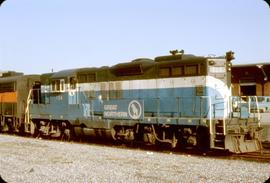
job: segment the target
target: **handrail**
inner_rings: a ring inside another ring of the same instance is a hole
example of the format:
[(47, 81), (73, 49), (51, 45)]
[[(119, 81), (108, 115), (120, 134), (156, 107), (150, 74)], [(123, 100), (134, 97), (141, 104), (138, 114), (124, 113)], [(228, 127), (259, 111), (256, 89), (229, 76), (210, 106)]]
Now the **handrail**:
[(207, 98), (209, 101), (209, 120), (210, 126), (209, 124), (210, 128), (210, 135), (211, 135), (215, 134), (213, 132), (214, 127), (213, 129), (212, 116), (212, 103), (211, 96), (201, 96), (201, 98)]
[(211, 98), (212, 97), (208, 96), (209, 97), (209, 101), (210, 111), (209, 115), (210, 129), (210, 134), (213, 135), (213, 129), (212, 116), (212, 103)]
[[(239, 108), (238, 114), (239, 112), (240, 117), (242, 116), (242, 112), (244, 112), (241, 110), (244, 106), (247, 110), (247, 115), (246, 117), (251, 119), (252, 118), (253, 118), (255, 122), (257, 118), (258, 120), (258, 124), (260, 127), (260, 123), (261, 115), (259, 105), (258, 96), (231, 96), (236, 98), (234, 98), (237, 105), (235, 108)], [(235, 111), (233, 110), (232, 110), (233, 112)]]
[[(248, 102), (248, 109), (249, 117), (252, 117), (251, 114), (253, 114), (253, 116), (254, 120), (256, 116), (255, 114), (257, 114), (258, 124), (260, 127), (260, 121), (261, 117), (260, 112), (258, 101), (258, 97), (256, 96), (242, 96), (246, 98), (247, 98)], [(252, 107), (251, 104), (253, 97), (255, 100), (255, 106), (253, 105)], [(254, 109), (252, 112), (251, 109), (253, 106), (254, 108)]]
[[(196, 112), (198, 112), (198, 111), (194, 109), (196, 109), (199, 107), (199, 112), (199, 114), (196, 114), (196, 117), (204, 118), (206, 116), (210, 113), (211, 113), (211, 118), (213, 118), (212, 111), (213, 113), (213, 105), (211, 101), (209, 105), (208, 103), (208, 110), (201, 110), (206, 108), (203, 105), (206, 101), (202, 100), (204, 99), (208, 99), (206, 100), (208, 101), (211, 100), (211, 96), (197, 96), (199, 100), (195, 99), (197, 100), (193, 102), (192, 109)], [(185, 99), (193, 99), (193, 100), (197, 97), (182, 97), (176, 96), (175, 99), (174, 103), (176, 107), (174, 112), (176, 113), (178, 117), (181, 117), (180, 111), (182, 104), (181, 106), (181, 102), (185, 101)], [(161, 98), (157, 97), (155, 98), (151, 98), (155, 104), (155, 109), (151, 112), (155, 112), (157, 117), (162, 117), (160, 116), (161, 114), (160, 108), (161, 106)], [(197, 102), (201, 103), (199, 105), (199, 106), (195, 106), (197, 105)], [(217, 104), (221, 104), (224, 102), (221, 102)], [(223, 111), (223, 108), (222, 109)]]
[(258, 102), (258, 98), (259, 97), (255, 96), (256, 106), (258, 113), (257, 111), (258, 119), (258, 124), (259, 128), (261, 125), (260, 120), (261, 122), (261, 116)]
[(28, 95), (26, 105), (25, 112), (25, 116), (24, 120), (25, 126), (30, 124), (30, 119), (29, 106), (31, 102), (31, 97), (33, 89), (30, 89)]

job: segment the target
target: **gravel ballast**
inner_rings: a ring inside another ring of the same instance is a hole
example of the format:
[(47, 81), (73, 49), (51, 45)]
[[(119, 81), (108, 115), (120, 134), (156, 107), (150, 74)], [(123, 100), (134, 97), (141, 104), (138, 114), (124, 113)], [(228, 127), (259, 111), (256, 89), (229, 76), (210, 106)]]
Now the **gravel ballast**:
[(270, 163), (254, 162), (239, 160), (222, 159), (210, 157), (152, 152), (133, 149), (124, 149), (99, 145), (84, 144), (36, 139), (4, 135), (0, 135), (0, 174), (3, 179), (9, 183), (26, 182), (96, 182), (169, 182), (244, 182), (261, 183), (267, 180), (270, 176)]

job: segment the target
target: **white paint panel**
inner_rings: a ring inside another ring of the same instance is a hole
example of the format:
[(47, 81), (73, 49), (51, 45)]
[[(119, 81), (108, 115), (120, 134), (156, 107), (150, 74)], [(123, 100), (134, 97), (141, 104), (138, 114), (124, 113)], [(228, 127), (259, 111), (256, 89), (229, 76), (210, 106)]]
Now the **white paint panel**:
[(220, 93), (222, 97), (228, 96), (232, 95), (230, 93), (230, 90), (224, 82), (216, 78), (211, 76), (207, 76), (206, 86), (207, 86), (216, 90)]
[[(81, 91), (87, 91), (92, 90), (96, 91), (105, 90), (109, 90), (109, 86), (113, 87), (111, 88), (117, 88), (114, 86), (120, 86), (124, 90), (128, 90), (149, 89), (153, 89), (157, 88), (157, 87), (161, 89), (172, 88), (194, 87), (197, 86), (206, 86), (206, 76), (199, 76), (195, 77), (190, 77), (172, 78), (152, 79), (144, 80), (140, 80), (120, 81), (107, 82), (93, 83), (87, 83), (79, 84), (80, 90)], [(213, 82), (217, 83), (218, 80), (210, 80)], [(213, 88), (215, 87), (211, 85)], [(220, 84), (221, 80), (219, 83)]]
[(216, 78), (211, 76), (207, 76), (207, 81), (206, 83), (208, 87), (213, 88), (213, 89), (218, 91), (223, 99), (224, 103), (224, 118), (227, 118), (229, 116), (230, 110), (230, 100), (231, 92), (231, 88), (228, 88), (226, 84), (222, 81)]
[(122, 81), (122, 88), (127, 88), (128, 91), (130, 88), (130, 81)]
[[(129, 88), (131, 90), (141, 89), (141, 84), (143, 83), (139, 80), (133, 80), (129, 81)], [(128, 89), (128, 88), (124, 88), (125, 90)]]
[[(119, 81), (109, 82), (89, 83), (82, 83), (78, 84), (79, 90), (82, 91), (98, 91), (103, 90), (108, 91), (109, 89), (109, 84), (110, 82), (112, 87), (113, 85), (113, 88), (121, 88), (124, 90), (147, 89), (153, 89), (157, 88), (157, 87), (162, 89), (171, 88), (182, 88), (186, 87), (205, 86), (212, 87), (210, 88), (217, 89), (221, 94), (226, 95), (228, 95), (229, 90), (225, 83), (222, 81), (218, 79), (211, 76), (197, 76), (195, 77), (189, 77), (173, 78), (153, 79), (141, 80)], [(49, 85), (42, 85), (41, 88), (42, 91), (49, 91), (50, 87)]]

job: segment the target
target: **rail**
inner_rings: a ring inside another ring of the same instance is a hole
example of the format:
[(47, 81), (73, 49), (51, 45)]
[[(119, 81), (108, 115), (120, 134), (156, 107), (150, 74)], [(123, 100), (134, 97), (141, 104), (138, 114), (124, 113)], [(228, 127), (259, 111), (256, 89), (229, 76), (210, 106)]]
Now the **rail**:
[(268, 150), (263, 150), (259, 152), (253, 152), (238, 154), (234, 154), (233, 153), (232, 158), (236, 159), (240, 159), (252, 161), (260, 161), (265, 163), (269, 163), (270, 161), (270, 151)]

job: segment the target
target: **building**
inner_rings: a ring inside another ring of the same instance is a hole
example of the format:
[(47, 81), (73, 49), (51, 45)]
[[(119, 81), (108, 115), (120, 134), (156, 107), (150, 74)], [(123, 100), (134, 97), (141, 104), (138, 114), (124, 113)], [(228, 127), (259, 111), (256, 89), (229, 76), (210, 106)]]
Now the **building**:
[(257, 64), (234, 65), (232, 68), (232, 79), (231, 77), (232, 85), (232, 96), (258, 96), (258, 104), (260, 111), (260, 120), (263, 130), (261, 136), (261, 140), (267, 144), (270, 144), (270, 87), (270, 63), (255, 63)]
[(232, 68), (232, 95), (237, 96), (270, 96), (270, 63), (258, 63), (256, 64), (234, 65)]

